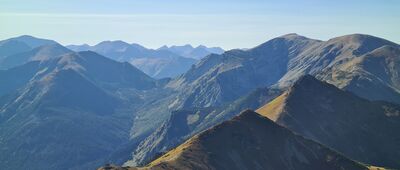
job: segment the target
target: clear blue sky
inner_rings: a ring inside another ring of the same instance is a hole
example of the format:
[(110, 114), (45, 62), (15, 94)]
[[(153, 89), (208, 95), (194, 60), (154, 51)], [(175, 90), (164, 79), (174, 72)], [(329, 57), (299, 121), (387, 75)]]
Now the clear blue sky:
[(53, 39), (63, 44), (80, 44), (84, 43), (95, 44), (104, 40), (121, 40), (138, 43), (152, 48), (156, 48), (163, 45), (180, 45), (189, 43), (195, 45), (203, 44), (209, 46), (220, 46), (227, 49), (234, 48), (246, 48), (255, 46), (277, 36), (294, 32), (312, 38), (326, 40), (335, 36), (354, 33), (363, 33), (382, 37), (400, 44), (400, 0), (283, 0), (201, 0), (197, 1), (183, 0), (0, 0), (0, 39), (4, 39), (25, 34), (46, 38)]

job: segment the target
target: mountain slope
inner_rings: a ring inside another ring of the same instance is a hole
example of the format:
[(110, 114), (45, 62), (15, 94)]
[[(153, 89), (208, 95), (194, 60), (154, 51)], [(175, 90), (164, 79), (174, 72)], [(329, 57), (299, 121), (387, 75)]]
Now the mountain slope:
[[(35, 61), (0, 72), (0, 81), (14, 78), (12, 82), (5, 81), (6, 88), (2, 88), (0, 100), (0, 163), (5, 169), (92, 169), (106, 163), (114, 152), (117, 152), (119, 148), (129, 144), (129, 134), (135, 110), (147, 100), (151, 100), (153, 93), (157, 94), (157, 82), (133, 66), (128, 63), (120, 63), (91, 52), (82, 52), (78, 53), (71, 53), (47, 60), (41, 61)], [(14, 77), (23, 74), (23, 77)]]
[[(172, 81), (167, 85), (172, 89), (183, 92), (177, 98), (176, 107), (186, 107), (190, 106), (201, 107), (212, 107), (231, 102), (255, 89), (259, 87), (275, 86), (281, 88), (287, 88), (303, 75), (307, 74), (316, 75), (321, 74), (326, 75), (331, 70), (347, 65), (351, 66), (354, 60), (382, 47), (387, 45), (397, 49), (400, 46), (390, 41), (367, 35), (356, 34), (343, 36), (326, 41), (313, 40), (305, 37), (294, 34), (289, 34), (271, 40), (254, 48), (245, 51), (239, 50), (234, 50), (228, 51), (220, 55), (210, 55), (198, 63), (183, 75)], [(396, 102), (400, 101), (394, 100), (393, 96), (399, 96), (399, 90), (397, 81), (391, 84), (383, 84), (375, 93), (380, 93), (385, 90), (388, 94), (377, 99)], [(392, 67), (392, 71), (388, 72), (388, 76), (395, 77), (399, 67)], [(393, 52), (383, 52), (394, 58), (399, 58), (400, 54)], [(380, 77), (386, 73), (369, 72), (381, 80), (386, 77)], [(364, 86), (371, 86), (380, 82), (374, 81), (363, 83)], [(344, 89), (354, 90), (354, 88), (347, 88), (347, 86), (343, 86)], [(372, 100), (377, 98), (369, 96), (365, 96)], [(391, 50), (388, 48), (382, 48), (381, 50)], [(359, 76), (351, 76), (353, 80)], [(350, 83), (349, 87), (355, 85)], [(368, 69), (363, 67), (360, 69)], [(317, 76), (323, 78), (325, 76)]]
[(385, 45), (370, 52), (362, 56), (350, 60), (349, 62), (338, 67), (332, 67), (323, 72), (318, 74), (318, 78), (322, 79), (339, 87), (353, 92), (359, 96), (373, 100), (385, 100), (396, 103), (400, 103), (400, 48), (392, 46)]
[(149, 168), (156, 169), (367, 169), (361, 165), (350, 160), (319, 144), (296, 135), (290, 131), (274, 123), (270, 120), (261, 116), (254, 112), (247, 110), (236, 117), (212, 128), (190, 139), (183, 144), (165, 154), (148, 165)]
[(4, 59), (0, 61), (0, 69), (7, 69), (24, 64), (31, 61), (38, 61), (49, 60), (47, 59), (58, 57), (64, 54), (71, 53), (72, 51), (56, 43), (57, 44), (45, 45), (41, 46), (33, 49), (29, 51), (19, 53), (5, 57)]
[(9, 40), (11, 41), (7, 41), (0, 44), (0, 61), (7, 56), (23, 52), (29, 51), (32, 48), (23, 42), (15, 41)]
[(192, 59), (189, 58), (172, 56), (171, 55), (166, 53), (165, 56), (157, 57), (148, 57), (133, 59), (129, 62), (147, 74), (155, 78), (175, 77), (185, 72), (190, 69), (190, 68), (196, 61)]
[(256, 109), (265, 104), (280, 94), (280, 91), (275, 89), (260, 88), (228, 105), (215, 108), (195, 108), (173, 111), (168, 119), (162, 123), (163, 124), (153, 132), (149, 136), (142, 140), (132, 155), (132, 160), (125, 163), (125, 165), (133, 166), (144, 165), (161, 153), (179, 145), (181, 142), (186, 140), (198, 133), (224, 121), (228, 120), (235, 116), (239, 112), (245, 109)]
[(4, 40), (0, 41), (0, 61), (7, 57), (8, 56), (14, 55), (20, 53), (27, 52), (35, 48), (46, 45), (53, 45), (58, 43), (52, 40), (42, 39), (26, 35), (23, 36), (21, 36)]
[(182, 107), (190, 106), (203, 107), (217, 106), (222, 104), (231, 102), (255, 89), (272, 85), (276, 83), (287, 71), (288, 61), (302, 51), (306, 50), (310, 46), (317, 44), (319, 41), (295, 35), (287, 35), (269, 41), (251, 50), (246, 51), (236, 50), (228, 51), (221, 55), (210, 55), (198, 63), (182, 76), (170, 82), (168, 86), (177, 90), (182, 91), (182, 95), (177, 99), (180, 100), (178, 104)]
[(0, 41), (0, 45), (2, 45), (7, 42), (12, 41), (23, 43), (30, 47), (31, 49), (39, 47), (45, 45), (49, 45), (56, 44), (58, 43), (52, 40), (38, 38), (31, 36), (27, 35), (23, 35), (21, 36), (12, 38)]
[(256, 111), (265, 116), (296, 133), (325, 145), (342, 153), (349, 158), (362, 162), (379, 166), (395, 168), (400, 168), (400, 151), (399, 147), (400, 135), (397, 133), (400, 129), (400, 107), (389, 103), (379, 102), (372, 102), (358, 97), (348, 92), (342, 91), (334, 86), (326, 83), (321, 82), (311, 76), (305, 76), (295, 83), (288, 91), (266, 105)]
[[(270, 86), (280, 89), (285, 89), (291, 86), (302, 75), (309, 73), (323, 80), (329, 80), (329, 76), (325, 77), (322, 75), (329, 75), (330, 68), (341, 68), (347, 64), (350, 69), (353, 65), (353, 61), (381, 48), (389, 57), (394, 59), (399, 58), (395, 51), (391, 53), (389, 48), (382, 48), (386, 46), (396, 48), (398, 45), (383, 39), (367, 35), (356, 34), (343, 36), (326, 41), (314, 40), (294, 34), (289, 34), (271, 40), (254, 48), (245, 51), (241, 50), (232, 50), (220, 55), (213, 54), (204, 58), (183, 75), (171, 80), (166, 87), (176, 92), (175, 94), (146, 106), (138, 111), (131, 132), (133, 138), (142, 140), (148, 144), (139, 150), (147, 150), (151, 148), (164, 148), (164, 146), (174, 146), (169, 143), (165, 145), (155, 140), (148, 141), (157, 129), (170, 118), (172, 110), (186, 110), (208, 108), (217, 108), (221, 109), (257, 89)], [(382, 62), (379, 66), (393, 71), (382, 72), (368, 71), (376, 77), (370, 81), (364, 81), (362, 85), (366, 87), (374, 87), (373, 91), (357, 93), (358, 87), (356, 81), (360, 76), (349, 76), (349, 84), (339, 87), (343, 89), (347, 89), (359, 95), (372, 100), (377, 98), (370, 98), (369, 94), (386, 94), (380, 100), (400, 102), (391, 96), (397, 96), (396, 81), (388, 81), (388, 77), (396, 77), (396, 71), (400, 67), (391, 66), (391, 62)], [(204, 113), (209, 118), (200, 123), (201, 127), (209, 127), (215, 125), (218, 116), (225, 117), (220, 110), (216, 112)], [(328, 81), (336, 85), (344, 80), (332, 80), (337, 82)], [(234, 116), (237, 112), (230, 112), (226, 115)], [(362, 71), (370, 69), (361, 65)], [(357, 72), (350, 71), (346, 74), (356, 74)], [(377, 89), (376, 83), (383, 86)], [(156, 149), (154, 153), (161, 152)], [(158, 135), (167, 134), (163, 132)], [(391, 59), (387, 61), (397, 61)], [(385, 83), (380, 82), (385, 79)], [(202, 129), (198, 127), (194, 129)], [(165, 129), (162, 131), (170, 131)]]

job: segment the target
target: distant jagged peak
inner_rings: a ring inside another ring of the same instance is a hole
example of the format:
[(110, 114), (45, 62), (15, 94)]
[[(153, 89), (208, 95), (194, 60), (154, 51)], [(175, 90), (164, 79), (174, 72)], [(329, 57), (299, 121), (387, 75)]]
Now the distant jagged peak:
[(107, 45), (113, 45), (126, 46), (130, 46), (130, 44), (124, 41), (120, 40), (105, 40), (107, 41), (103, 41), (94, 46)]

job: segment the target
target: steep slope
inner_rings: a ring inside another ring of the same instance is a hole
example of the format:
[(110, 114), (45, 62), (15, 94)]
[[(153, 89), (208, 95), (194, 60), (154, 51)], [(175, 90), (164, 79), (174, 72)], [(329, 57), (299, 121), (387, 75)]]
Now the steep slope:
[(299, 136), (252, 111), (248, 110), (243, 112), (238, 116), (212, 128), (190, 139), (183, 144), (165, 154), (148, 165), (147, 167), (151, 169), (367, 169), (359, 164), (346, 158), (339, 154), (317, 143)]
[(0, 61), (7, 57), (8, 56), (14, 55), (20, 53), (27, 52), (31, 50), (40, 46), (57, 44), (57, 42), (51, 40), (43, 39), (38, 38), (26, 35), (22, 36), (21, 36), (4, 40), (0, 41)]
[(9, 41), (7, 41), (0, 44), (0, 61), (7, 56), (23, 52), (29, 51), (32, 48), (26, 44), (22, 42), (11, 40)]
[[(259, 46), (245, 51), (241, 50), (234, 50), (228, 51), (221, 55), (212, 54), (204, 58), (183, 75), (169, 82), (166, 87), (177, 92), (168, 97), (145, 106), (137, 112), (131, 132), (133, 139), (143, 140), (152, 135), (155, 130), (168, 120), (173, 110), (190, 110), (194, 108), (223, 108), (258, 88), (273, 86), (274, 88), (285, 89), (291, 86), (302, 75), (309, 73), (323, 80), (330, 80), (325, 75), (329, 75), (330, 68), (339, 68), (347, 64), (352, 65), (353, 61), (385, 46), (396, 48), (397, 44), (373, 36), (357, 34), (343, 36), (326, 41), (314, 40), (294, 34), (289, 34), (271, 40)], [(394, 90), (382, 90), (389, 89), (395, 89), (395, 81), (386, 81), (389, 83), (378, 83), (384, 86), (376, 89), (375, 80), (364, 82), (363, 87), (375, 87), (369, 92), (362, 92), (367, 96), (359, 95), (374, 100), (367, 94), (385, 94), (383, 100), (397, 102), (392, 96), (396, 96), (398, 92)], [(385, 80), (385, 74), (389, 77), (396, 77), (396, 71), (399, 67), (392, 67), (389, 63), (381, 62), (393, 71), (382, 73), (370, 72), (380, 79)], [(207, 113), (211, 119), (205, 119), (201, 126), (208, 127), (215, 125), (215, 120), (211, 117), (218, 117), (220, 112)], [(351, 85), (359, 76), (350, 77), (348, 86), (338, 86), (343, 89), (347, 89), (357, 94), (358, 87)], [(387, 53), (393, 58), (399, 58), (395, 53)], [(237, 112), (232, 112), (226, 115), (234, 116)], [(148, 146), (153, 146), (153, 140)], [(349, 72), (349, 74), (356, 74), (356, 72)], [(367, 66), (361, 69), (368, 70)], [(382, 50), (387, 51), (388, 47)], [(387, 95), (388, 91), (392, 95)], [(162, 144), (159, 148), (164, 148)]]
[(0, 80), (0, 84), (2, 84), (2, 86), (0, 86), (0, 96), (6, 95), (27, 84), (35, 74), (39, 72), (40, 68), (40, 62), (38, 61), (34, 61), (21, 66), (15, 67), (8, 70), (0, 70), (0, 75), (1, 79)]
[(24, 64), (31, 61), (38, 61), (49, 60), (47, 59), (58, 57), (64, 54), (71, 53), (72, 53), (72, 51), (56, 43), (57, 44), (45, 45), (38, 47), (26, 52), (19, 53), (5, 57), (4, 59), (0, 61), (0, 69), (7, 69)]
[(6, 79), (23, 74), (23, 77), (13, 77), (21, 80), (5, 81), (6, 87), (1, 89), (3, 93), (0, 97), (0, 153), (0, 163), (4, 169), (92, 169), (110, 161), (111, 155), (121, 147), (129, 144), (129, 134), (135, 110), (147, 100), (154, 100), (151, 96), (157, 93), (157, 82), (133, 66), (128, 63), (120, 63), (91, 52), (81, 52), (79, 53), (71, 53), (55, 58), (43, 61), (35, 61), (7, 70), (0, 72), (0, 80)]
[(353, 92), (359, 96), (373, 100), (385, 100), (396, 103), (400, 103), (400, 48), (392, 46), (382, 46), (362, 56), (355, 58), (344, 64), (338, 67), (332, 67), (323, 72), (318, 74), (318, 78), (322, 79), (339, 87)]
[(302, 51), (294, 58), (289, 62), (288, 67), (288, 71), (279, 81), (279, 85), (287, 87), (291, 85), (297, 78), (303, 75), (308, 74), (315, 75), (322, 71), (328, 67), (338, 67), (344, 64), (351, 64), (350, 60), (357, 58), (365, 54), (385, 45), (396, 46), (398, 47), (399, 45), (389, 41), (376, 37), (368, 35), (358, 34), (352, 34), (339, 37), (333, 38), (325, 42), (322, 42), (307, 49)]
[(379, 102), (372, 102), (356, 96), (351, 93), (343, 91), (330, 84), (320, 82), (311, 76), (305, 76), (295, 83), (289, 90), (266, 105), (257, 110), (257, 112), (269, 118), (275, 122), (307, 138), (311, 139), (342, 153), (349, 158), (362, 162), (374, 165), (395, 168), (400, 168), (400, 136), (398, 132), (400, 129), (400, 107), (389, 103)]
[(121, 63), (107, 58), (96, 53), (87, 51), (69, 55), (67, 55), (58, 61), (58, 66), (64, 68), (72, 68), (77, 70), (86, 76), (93, 81), (94, 81), (104, 88), (109, 88), (113, 89), (118, 88), (133, 88), (139, 90), (144, 90), (151, 89), (156, 87), (156, 81), (135, 67), (130, 64), (126, 62)]
[(133, 65), (140, 69), (147, 74), (155, 78), (175, 77), (185, 72), (190, 69), (191, 66), (196, 63), (196, 60), (188, 58), (183, 57), (179, 57), (172, 55), (169, 54), (169, 52), (162, 52), (165, 53), (163, 56), (157, 57), (148, 57), (133, 59), (129, 62)]
[[(228, 51), (221, 55), (210, 55), (198, 63), (183, 75), (169, 83), (168, 87), (183, 93), (177, 97), (176, 107), (186, 107), (190, 106), (201, 107), (205, 107), (218, 106), (222, 104), (231, 102), (240, 97), (259, 87), (264, 87), (273, 85), (282, 88), (288, 87), (296, 81), (301, 76), (307, 74), (316, 75), (321, 73), (328, 74), (328, 68), (337, 68), (347, 65), (352, 65), (352, 60), (361, 57), (366, 54), (386, 45), (393, 46), (394, 49), (400, 46), (390, 41), (367, 35), (356, 34), (343, 36), (326, 41), (313, 40), (305, 37), (294, 34), (289, 34), (271, 40), (254, 48), (245, 51), (239, 50), (234, 50)], [(382, 89), (388, 91), (387, 88), (395, 89), (386, 95), (380, 98), (381, 100), (394, 101), (393, 96), (397, 96), (400, 89), (396, 88), (398, 85), (383, 84), (383, 87), (376, 89), (376, 93), (381, 93)], [(390, 76), (395, 77), (398, 71), (398, 67), (392, 67), (393, 71), (389, 72)], [(380, 79), (384, 79), (384, 73), (370, 72)], [(399, 54), (388, 52), (384, 52), (394, 58), (399, 58)], [(372, 86), (377, 81), (371, 81), (364, 84), (366, 86)], [(354, 88), (340, 87), (345, 89), (354, 90)], [(389, 50), (387, 47), (380, 50)], [(358, 76), (353, 76), (354, 80)], [(376, 98), (368, 98), (372, 100)]]
[(58, 43), (52, 40), (38, 38), (31, 36), (27, 35), (23, 35), (21, 36), (12, 38), (0, 41), (0, 45), (2, 45), (7, 42), (12, 41), (23, 43), (30, 47), (31, 49), (39, 47), (45, 45), (57, 44)]
[(150, 135), (142, 141), (132, 155), (132, 160), (128, 161), (125, 165), (130, 166), (145, 165), (156, 156), (178, 145), (183, 141), (187, 140), (194, 135), (215, 125), (232, 118), (239, 112), (245, 109), (256, 109), (273, 99), (280, 94), (280, 91), (275, 89), (260, 88), (228, 105), (216, 108), (196, 108), (174, 111), (168, 119)]
[(308, 39), (300, 36), (290, 34), (269, 41), (251, 50), (246, 51), (236, 50), (228, 51), (221, 55), (210, 55), (198, 63), (182, 76), (167, 85), (172, 88), (184, 92), (179, 96), (177, 104), (183, 107), (189, 106), (204, 107), (217, 106), (222, 104), (231, 102), (259, 87), (265, 87), (275, 84), (287, 71), (287, 67), (289, 60), (293, 58), (299, 53), (314, 45), (320, 41)]
[(166, 50), (156, 50), (148, 49), (144, 47), (137, 44), (129, 44), (125, 42), (121, 41), (105, 41), (93, 46), (89, 46), (85, 44), (80, 46), (74, 45), (66, 46), (75, 51), (84, 51), (89, 50), (93, 51), (110, 58), (119, 61), (124, 61), (129, 62), (147, 74), (155, 78), (175, 77), (187, 71), (196, 60), (188, 58), (182, 57), (176, 54)]

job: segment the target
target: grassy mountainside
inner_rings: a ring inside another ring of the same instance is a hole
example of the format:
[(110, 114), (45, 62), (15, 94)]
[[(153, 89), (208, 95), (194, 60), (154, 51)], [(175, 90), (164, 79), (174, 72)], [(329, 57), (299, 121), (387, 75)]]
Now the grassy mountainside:
[(400, 163), (399, 141), (400, 135), (397, 133), (400, 128), (400, 106), (389, 103), (381, 102), (372, 102), (358, 97), (351, 93), (343, 91), (330, 84), (321, 82), (311, 76), (305, 76), (298, 81), (286, 92), (274, 100), (257, 110), (257, 112), (269, 118), (275, 122), (305, 137), (316, 141), (333, 149), (342, 153), (352, 159), (362, 162), (374, 165), (392, 168), (400, 168)]
[(343, 156), (315, 142), (294, 134), (290, 131), (253, 111), (247, 110), (232, 119), (207, 130), (188, 140), (184, 143), (155, 160), (145, 167), (139, 169), (240, 169), (333, 169), (366, 169), (368, 168)]
[[(130, 147), (129, 133), (132, 125), (135, 110), (150, 98), (154, 98), (154, 93), (161, 97), (163, 93), (158, 93), (157, 81), (148, 76), (130, 64), (117, 62), (92, 52), (81, 52), (79, 53), (71, 53), (47, 60), (30, 62), (24, 65), (0, 72), (0, 79), (6, 85), (1, 87), (0, 113), (0, 163), (4, 169), (93, 169), (113, 159), (113, 154), (123, 147)], [(117, 157), (123, 157), (122, 153)]]

